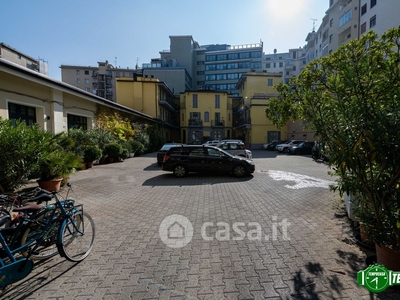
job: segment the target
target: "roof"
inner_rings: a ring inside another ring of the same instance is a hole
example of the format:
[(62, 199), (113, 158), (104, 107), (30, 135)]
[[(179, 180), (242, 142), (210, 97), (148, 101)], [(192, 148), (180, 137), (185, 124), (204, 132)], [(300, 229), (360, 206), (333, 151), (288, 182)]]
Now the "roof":
[(60, 81), (18, 65), (5, 59), (0, 57), (0, 71), (1, 71), (20, 77), (25, 77), (29, 80), (53, 88), (58, 89), (64, 92), (72, 94), (84, 98), (89, 101), (122, 111), (153, 122), (158, 122), (158, 119), (151, 116), (132, 109), (117, 103), (113, 102), (101, 97), (94, 95), (91, 93), (61, 81)]

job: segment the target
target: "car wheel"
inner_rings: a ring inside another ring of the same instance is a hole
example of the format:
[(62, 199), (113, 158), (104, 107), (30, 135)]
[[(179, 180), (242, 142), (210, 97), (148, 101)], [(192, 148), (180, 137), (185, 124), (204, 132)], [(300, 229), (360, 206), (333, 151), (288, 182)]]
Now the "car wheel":
[(232, 172), (235, 177), (244, 177), (242, 176), (246, 175), (246, 170), (244, 166), (242, 165), (236, 165), (233, 169), (233, 171)]
[(289, 148), (284, 148), (283, 151), (285, 153), (289, 153)]
[(173, 170), (173, 174), (177, 177), (179, 178), (183, 177), (187, 175), (187, 168), (183, 165), (178, 165), (174, 166)]

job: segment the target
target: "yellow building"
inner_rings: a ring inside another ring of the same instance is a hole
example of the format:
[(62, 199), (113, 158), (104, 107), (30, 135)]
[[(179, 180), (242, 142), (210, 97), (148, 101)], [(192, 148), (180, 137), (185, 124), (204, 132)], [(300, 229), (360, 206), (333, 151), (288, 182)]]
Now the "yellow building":
[(181, 138), (181, 143), (202, 143), (208, 140), (217, 140), (232, 138), (232, 126), (233, 122), (232, 105), (232, 99), (228, 93), (224, 92), (205, 90), (201, 90), (197, 91), (187, 91), (180, 94), (180, 116)]
[(287, 139), (287, 125), (281, 129), (278, 129), (270, 120), (266, 118), (265, 112), (265, 108), (270, 98), (278, 96), (278, 93), (273, 86), (282, 81), (282, 73), (250, 72), (241, 77), (236, 85), (240, 96), (234, 100), (234, 121), (233, 128), (235, 137), (243, 140), (250, 149), (259, 149), (264, 144), (273, 140)]
[(146, 76), (145, 77), (133, 75), (135, 76), (133, 78), (125, 77), (116, 78), (116, 102), (122, 105), (151, 116), (159, 121), (161, 134), (165, 141), (166, 142), (180, 140), (179, 131), (179, 122), (178, 117), (179, 111), (178, 100), (164, 83), (155, 78)]

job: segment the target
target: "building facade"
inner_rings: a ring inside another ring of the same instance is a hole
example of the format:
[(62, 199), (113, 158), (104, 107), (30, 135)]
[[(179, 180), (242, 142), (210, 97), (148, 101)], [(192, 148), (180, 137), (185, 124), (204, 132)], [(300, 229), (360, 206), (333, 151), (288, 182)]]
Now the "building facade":
[(254, 72), (250, 72), (241, 77), (237, 84), (237, 88), (239, 91), (239, 97), (236, 97), (233, 102), (234, 104), (233, 112), (234, 116), (233, 131), (234, 136), (244, 141), (249, 149), (260, 149), (262, 145), (273, 140), (285, 139), (287, 135), (287, 128), (277, 129), (270, 120), (266, 118), (265, 109), (270, 98), (279, 96), (274, 86), (282, 81), (281, 73)]
[(202, 143), (208, 140), (219, 140), (232, 138), (232, 124), (233, 120), (232, 109), (232, 98), (227, 92), (199, 90), (200, 91), (187, 91), (180, 94), (180, 117), (181, 139), (181, 143)]
[(159, 124), (160, 121), (150, 116), (94, 95), (83, 90), (28, 69), (20, 66), (7, 60), (0, 58), (0, 117), (4, 119), (10, 119), (14, 121), (20, 119), (29, 124), (37, 124), (43, 129), (54, 133), (65, 132), (69, 129), (77, 126), (85, 129), (89, 129), (96, 126), (96, 112), (99, 107), (104, 107), (129, 114), (137, 120), (151, 124)]
[(60, 65), (62, 81), (93, 94), (111, 101), (116, 102), (116, 78), (123, 77), (128, 77), (133, 78), (134, 75), (141, 74), (141, 72), (135, 69), (123, 68), (116, 68), (106, 60), (105, 62), (98, 62), (98, 67), (69, 65)]
[(117, 103), (150, 116), (159, 121), (161, 135), (165, 142), (180, 140), (179, 121), (179, 101), (164, 83), (155, 78), (150, 77), (146, 76), (134, 76), (134, 78), (124, 77), (116, 78)]
[(15, 49), (4, 43), (0, 43), (0, 57), (24, 67), (42, 74), (48, 76), (48, 63), (42, 59), (36, 59), (21, 52)]

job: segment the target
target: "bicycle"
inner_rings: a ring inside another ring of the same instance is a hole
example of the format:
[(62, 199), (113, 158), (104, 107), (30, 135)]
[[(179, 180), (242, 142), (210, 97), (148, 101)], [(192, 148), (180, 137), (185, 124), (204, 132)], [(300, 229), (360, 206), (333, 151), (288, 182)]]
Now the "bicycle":
[[(32, 226), (31, 235), (26, 239), (24, 244), (15, 248), (11, 248), (2, 234), (11, 228), (0, 228), (0, 243), (6, 255), (0, 259), (0, 288), (1, 288), (25, 278), (33, 270), (33, 260), (29, 257), (51, 236), (56, 236), (56, 244), (59, 255), (72, 262), (79, 262), (86, 258), (90, 253), (93, 247), (95, 235), (95, 225), (93, 220), (89, 214), (83, 210), (83, 205), (76, 205), (73, 199), (60, 200), (56, 192), (50, 192), (43, 190), (49, 195), (53, 195), (55, 199), (55, 203), (51, 205), (46, 205), (41, 212), (44, 216), (39, 220), (33, 220), (27, 217), (24, 221), (26, 226)], [(0, 217), (0, 227), (10, 220), (10, 216), (6, 215)], [(20, 253), (25, 253), (25, 257), (18, 255)]]

